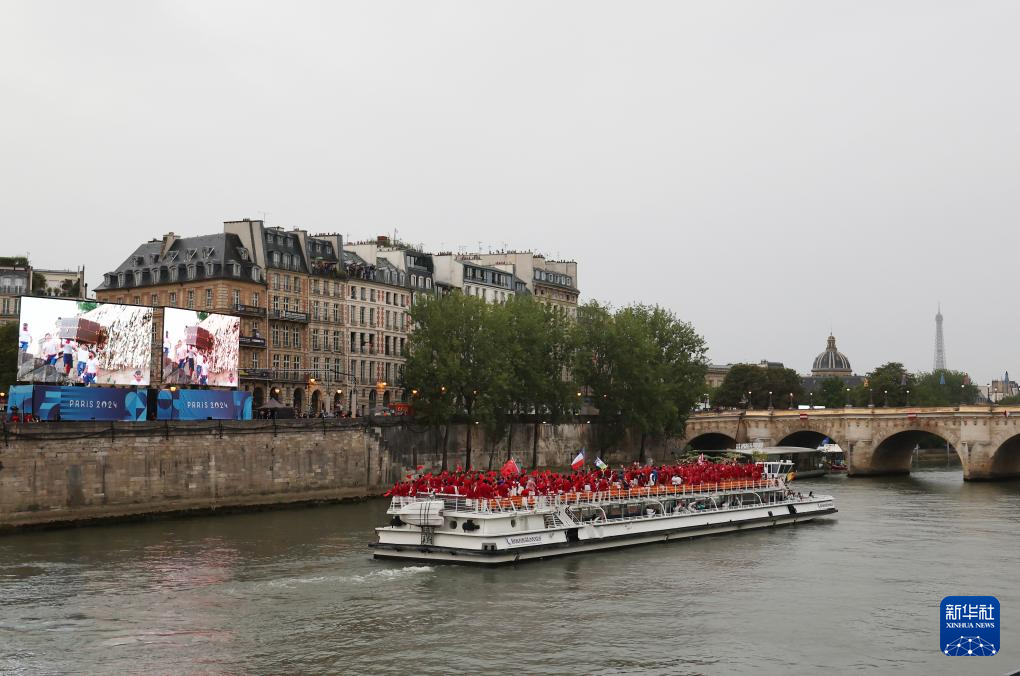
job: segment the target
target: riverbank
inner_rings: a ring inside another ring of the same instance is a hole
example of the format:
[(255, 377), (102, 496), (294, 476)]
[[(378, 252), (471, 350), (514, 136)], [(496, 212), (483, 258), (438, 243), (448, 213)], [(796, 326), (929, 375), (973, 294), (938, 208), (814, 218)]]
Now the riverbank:
[[(313, 419), (269, 421), (157, 421), (129, 423), (40, 423), (5, 429), (0, 454), (0, 532), (93, 524), (98, 522), (180, 517), (227, 511), (246, 511), (364, 499), (376, 496), (419, 466), (438, 470), (445, 458), (448, 466), (466, 465), (470, 434), (471, 466), (484, 469), (500, 467), (509, 447), (526, 465), (565, 467), (581, 447), (594, 448), (597, 425), (582, 423), (552, 425), (530, 422), (516, 423), (499, 439), (487, 439), (478, 426), (452, 425), (449, 431), (419, 426), (407, 421), (389, 421), (376, 425), (365, 420)], [(613, 464), (635, 461), (641, 446), (627, 440), (614, 452), (602, 456)], [(665, 444), (647, 445), (644, 455), (660, 461), (668, 454)]]

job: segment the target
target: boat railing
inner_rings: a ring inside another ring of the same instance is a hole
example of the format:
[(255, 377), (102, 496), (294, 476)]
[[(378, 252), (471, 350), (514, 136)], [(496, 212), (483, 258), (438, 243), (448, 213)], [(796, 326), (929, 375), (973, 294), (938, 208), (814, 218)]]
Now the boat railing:
[(445, 511), (498, 513), (519, 513), (573, 505), (603, 503), (616, 500), (647, 499), (657, 499), (673, 497), (686, 498), (715, 494), (724, 491), (768, 489), (782, 488), (781, 482), (774, 479), (747, 479), (708, 483), (648, 486), (637, 488), (612, 488), (602, 491), (577, 491), (552, 495), (512, 496), (496, 498), (471, 498), (457, 494), (422, 493), (411, 496), (392, 496), (391, 509), (426, 501), (442, 501)]

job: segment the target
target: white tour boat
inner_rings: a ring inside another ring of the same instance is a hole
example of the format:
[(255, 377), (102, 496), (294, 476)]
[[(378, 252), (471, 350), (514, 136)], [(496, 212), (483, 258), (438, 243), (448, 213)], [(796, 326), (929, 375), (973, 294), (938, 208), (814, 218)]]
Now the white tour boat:
[(387, 513), (391, 518), (390, 525), (376, 528), (378, 541), (372, 544), (375, 558), (458, 563), (501, 564), (655, 542), (678, 540), (705, 535), (804, 522), (837, 512), (833, 496), (795, 494), (787, 485), (787, 476), (793, 464), (786, 460), (757, 463), (764, 468), (759, 480), (743, 479), (710, 484), (654, 486), (642, 488), (491, 499), (470, 499), (460, 495), (426, 494), (393, 497)]

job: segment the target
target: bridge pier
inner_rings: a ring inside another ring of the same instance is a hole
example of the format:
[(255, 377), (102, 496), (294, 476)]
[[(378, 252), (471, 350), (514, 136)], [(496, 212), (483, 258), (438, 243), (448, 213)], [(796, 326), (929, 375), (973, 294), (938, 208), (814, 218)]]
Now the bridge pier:
[(849, 476), (867, 476), (910, 473), (914, 446), (927, 443), (933, 436), (955, 449), (960, 459), (965, 480), (993, 480), (1020, 477), (1020, 407), (963, 406), (934, 408), (854, 408), (799, 410), (741, 411), (695, 415), (689, 419), (682, 445), (700, 437), (703, 443), (719, 434), (737, 443), (759, 441), (766, 445), (808, 445), (827, 437), (845, 449)]

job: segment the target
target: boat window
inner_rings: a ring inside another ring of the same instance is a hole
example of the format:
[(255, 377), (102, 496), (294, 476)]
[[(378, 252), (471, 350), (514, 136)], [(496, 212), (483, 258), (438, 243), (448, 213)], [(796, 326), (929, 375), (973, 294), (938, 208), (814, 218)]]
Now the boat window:
[(511, 528), (516, 527), (516, 519), (514, 518), (513, 517), (510, 521), (510, 526)]
[(449, 528), (454, 529), (458, 528), (457, 527), (457, 521), (452, 519), (451, 519), (449, 523)]

